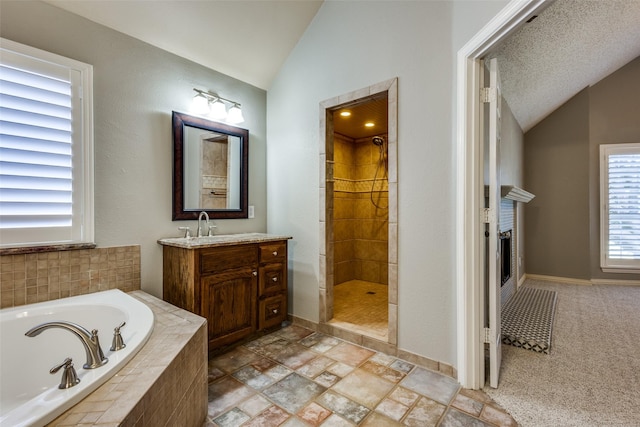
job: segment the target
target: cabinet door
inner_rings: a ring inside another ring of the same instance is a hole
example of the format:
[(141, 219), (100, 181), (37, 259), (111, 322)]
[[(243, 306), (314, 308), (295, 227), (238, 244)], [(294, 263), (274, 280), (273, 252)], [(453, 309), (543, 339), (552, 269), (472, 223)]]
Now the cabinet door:
[(210, 352), (216, 346), (228, 344), (243, 338), (254, 332), (257, 328), (256, 321), (257, 272), (251, 268), (242, 268), (208, 276), (204, 276), (201, 280), (203, 293), (202, 305), (202, 312), (207, 314), (209, 347)]

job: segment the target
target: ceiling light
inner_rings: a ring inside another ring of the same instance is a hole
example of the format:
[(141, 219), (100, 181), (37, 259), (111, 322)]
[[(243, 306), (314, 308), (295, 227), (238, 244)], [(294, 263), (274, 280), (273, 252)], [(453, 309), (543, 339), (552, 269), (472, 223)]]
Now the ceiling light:
[[(200, 115), (208, 115), (214, 119), (219, 120), (223, 120), (235, 124), (244, 122), (244, 120), (240, 104), (234, 101), (220, 97), (219, 95), (209, 92), (193, 88), (196, 93), (194, 97), (192, 107), (193, 112)], [(231, 106), (227, 112), (227, 105)]]
[(374, 127), (376, 125), (372, 122), (366, 122), (364, 126), (368, 128)]
[(341, 112), (340, 111), (340, 116), (344, 117), (348, 117), (351, 116), (351, 112), (346, 110)]

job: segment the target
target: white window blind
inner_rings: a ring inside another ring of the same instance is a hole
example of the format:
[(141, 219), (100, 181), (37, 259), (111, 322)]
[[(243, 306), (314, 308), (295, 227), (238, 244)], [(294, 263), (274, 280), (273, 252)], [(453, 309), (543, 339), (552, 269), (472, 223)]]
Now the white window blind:
[(91, 81), (91, 66), (2, 39), (0, 63), (0, 228), (2, 246), (93, 242), (93, 163), (91, 109), (90, 85)]
[(623, 270), (634, 271), (640, 267), (640, 144), (612, 144), (601, 146), (601, 200), (602, 208), (601, 231), (601, 258), (603, 270), (619, 271)]

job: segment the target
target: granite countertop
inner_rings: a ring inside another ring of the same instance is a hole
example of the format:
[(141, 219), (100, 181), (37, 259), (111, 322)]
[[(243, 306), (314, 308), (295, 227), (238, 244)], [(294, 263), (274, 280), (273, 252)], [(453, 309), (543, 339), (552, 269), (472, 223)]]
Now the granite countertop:
[(273, 241), (288, 240), (292, 238), (292, 236), (274, 235), (263, 233), (241, 233), (237, 234), (219, 235), (202, 237), (178, 238), (169, 238), (159, 239), (157, 242), (162, 245), (190, 249), (233, 245), (241, 243), (260, 243)]

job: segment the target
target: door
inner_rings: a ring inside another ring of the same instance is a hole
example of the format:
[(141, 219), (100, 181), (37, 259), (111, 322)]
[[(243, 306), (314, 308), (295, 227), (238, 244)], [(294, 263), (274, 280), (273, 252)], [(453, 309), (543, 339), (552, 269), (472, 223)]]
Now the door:
[[(501, 94), (497, 59), (493, 58), (488, 64), (489, 72), (489, 87), (483, 90), (483, 101), (486, 107), (481, 109), (488, 117), (488, 130), (482, 134), (488, 139), (485, 143), (488, 149), (486, 169), (488, 173), (488, 194), (485, 215), (487, 243), (486, 266), (488, 271), (484, 276), (487, 282), (485, 287), (486, 291), (485, 298), (487, 302), (485, 306), (488, 312), (485, 318), (488, 323), (485, 328), (485, 342), (489, 347), (489, 383), (491, 387), (498, 388), (501, 357), (501, 305), (500, 294), (501, 288), (499, 235), (500, 201), (501, 196), (500, 177), (500, 158)], [(482, 67), (483, 72), (486, 67)]]

